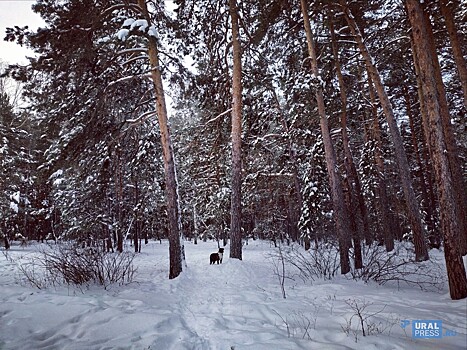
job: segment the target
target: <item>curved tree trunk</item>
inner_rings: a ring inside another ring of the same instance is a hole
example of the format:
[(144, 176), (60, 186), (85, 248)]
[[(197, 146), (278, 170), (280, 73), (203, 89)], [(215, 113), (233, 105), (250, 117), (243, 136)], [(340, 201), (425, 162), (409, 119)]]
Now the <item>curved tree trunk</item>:
[(372, 79), (379, 97), (381, 105), (387, 121), (394, 146), (395, 153), (401, 182), (405, 198), (409, 219), (413, 233), (416, 260), (421, 261), (428, 260), (429, 258), (425, 240), (425, 234), (421, 219), (420, 210), (412, 184), (409, 165), (403, 144), (402, 138), (400, 134), (391, 104), (383, 83), (381, 77), (367, 48), (354, 18), (346, 4), (346, 0), (339, 0), (343, 8), (345, 17), (351, 31), (358, 45), (361, 54), (364, 59), (367, 69)]
[(432, 146), (431, 158), (433, 162), (438, 189), (440, 204), (441, 225), (444, 238), (444, 248), (451, 299), (457, 299), (467, 298), (467, 279), (464, 265), (458, 243), (461, 227), (458, 221), (458, 215), (454, 190), (452, 173), (450, 168), (447, 143), (445, 137), (444, 125), (442, 121), (442, 108), (439, 99), (436, 74), (432, 55), (436, 55), (428, 38), (430, 33), (427, 27), (431, 25), (424, 17), (423, 10), (418, 0), (406, 0), (407, 10), (412, 29), (415, 49), (420, 69), (420, 78), (422, 82), (422, 90), (427, 109), (429, 132), (427, 139)]
[[(156, 101), (156, 109), (159, 123), (164, 162), (165, 180), (168, 219), (169, 257), (170, 264), (169, 271), (169, 279), (176, 278), (182, 271), (182, 263), (184, 259), (183, 244), (181, 233), (181, 222), (180, 217), (176, 173), (173, 150), (168, 122), (168, 117), (159, 60), (159, 54), (156, 37), (148, 36), (148, 45), (149, 57), (151, 68), (151, 75), (154, 85)], [(151, 21), (146, 4), (146, 0), (138, 0), (138, 3), (146, 20), (150, 25)]]
[(230, 13), (232, 25), (233, 57), (232, 92), (232, 165), (231, 202), (231, 214), (230, 237), (231, 241), (230, 258), (242, 260), (242, 241), (241, 222), (242, 218), (241, 213), (241, 184), (242, 180), (241, 167), (242, 163), (241, 146), (242, 120), (242, 84), (241, 80), (242, 76), (241, 51), (239, 32), (238, 16), (236, 0), (230, 0)]
[(349, 272), (350, 268), (348, 235), (350, 232), (348, 225), (348, 216), (346, 210), (340, 175), (338, 170), (336, 157), (330, 134), (327, 115), (326, 117), (325, 106), (322, 88), (320, 85), (320, 77), (317, 62), (315, 45), (313, 39), (306, 0), (301, 0), (301, 8), (303, 17), (312, 72), (314, 76), (318, 81), (316, 88), (316, 98), (320, 120), (320, 125), (325, 151), (326, 162), (332, 196), (333, 207), (334, 211), (334, 218), (338, 235), (340, 256), (341, 273), (345, 274)]

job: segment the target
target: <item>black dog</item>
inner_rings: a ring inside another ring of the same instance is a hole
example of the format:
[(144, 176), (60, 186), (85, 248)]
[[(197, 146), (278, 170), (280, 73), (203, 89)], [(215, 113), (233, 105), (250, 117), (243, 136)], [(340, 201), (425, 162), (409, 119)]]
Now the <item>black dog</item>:
[(217, 261), (217, 264), (222, 263), (223, 258), (224, 248), (219, 248), (219, 252), (215, 253), (212, 253), (210, 256), (210, 264), (215, 264)]

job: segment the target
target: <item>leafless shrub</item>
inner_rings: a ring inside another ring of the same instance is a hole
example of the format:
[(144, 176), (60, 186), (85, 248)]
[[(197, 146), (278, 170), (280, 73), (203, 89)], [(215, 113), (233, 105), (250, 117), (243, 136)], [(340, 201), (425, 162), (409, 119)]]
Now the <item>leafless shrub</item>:
[[(411, 286), (416, 286), (422, 289), (431, 291), (442, 290), (445, 284), (445, 275), (442, 265), (434, 258), (424, 262), (416, 262), (412, 251), (403, 244), (398, 244), (392, 252), (387, 252), (384, 246), (372, 245), (363, 247), (363, 258), (364, 266), (360, 269), (353, 269), (346, 277), (366, 282), (373, 281), (381, 285), (389, 283), (398, 285), (405, 284)], [(278, 277), (284, 276), (293, 279), (297, 276), (304, 281), (314, 281), (318, 279), (330, 280), (338, 274), (339, 266), (339, 247), (331, 241), (319, 241), (310, 250), (304, 251), (300, 245), (282, 246), (277, 248), (270, 256), (276, 259), (275, 270)]]
[(314, 281), (317, 279), (323, 279), (328, 280), (337, 275), (339, 267), (339, 255), (337, 247), (331, 242), (320, 241), (314, 247), (307, 251), (304, 251), (302, 247), (298, 245), (294, 245), (283, 247), (283, 258), (287, 264), (293, 266), (299, 277), (304, 281)]
[(133, 265), (134, 253), (127, 252), (119, 253), (108, 253), (95, 247), (89, 247), (83, 248), (74, 244), (59, 244), (40, 251), (38, 255), (18, 263), (20, 272), (25, 276), (27, 281), (37, 288), (42, 289), (49, 285), (54, 285), (64, 283), (79, 286), (84, 286), (96, 283), (106, 288), (110, 285), (115, 283), (122, 284), (132, 282), (136, 270)]
[(44, 266), (54, 281), (58, 281), (63, 280), (66, 284), (85, 285), (93, 282), (106, 287), (115, 283), (123, 284), (130, 283), (133, 279), (135, 271), (133, 264), (134, 254), (129, 252), (115, 253), (109, 253), (95, 247), (90, 247), (82, 248), (76, 245), (70, 244), (59, 245), (57, 249), (51, 249), (43, 251), (43, 262)]
[(40, 289), (44, 289), (49, 283), (49, 279), (47, 275), (43, 273), (43, 270), (40, 265), (37, 261), (37, 259), (31, 258), (24, 262), (18, 264), (18, 269), (26, 279), (26, 281), (36, 288)]
[(11, 263), (14, 263), (14, 260), (9, 253), (8, 250), (4, 249), (6, 250), (2, 250), (2, 252), (6, 260)]
[(443, 272), (441, 267), (434, 259), (424, 262), (416, 262), (411, 253), (403, 245), (399, 245), (391, 252), (386, 252), (384, 247), (376, 245), (370, 245), (364, 251), (364, 267), (361, 269), (353, 269), (350, 274), (353, 279), (363, 280), (364, 282), (373, 281), (381, 285), (383, 285), (389, 282), (398, 284), (403, 283), (409, 285), (416, 286), (424, 290), (439, 290), (443, 288), (444, 284)]
[(274, 254), (271, 254), (267, 257), (272, 261), (274, 268), (274, 273), (277, 277), (281, 288), (282, 296), (285, 300), (286, 298), (285, 281), (286, 277), (285, 260), (282, 248), (282, 246), (278, 246)]
[(317, 317), (319, 309), (319, 306), (314, 305), (314, 312), (310, 313), (305, 313), (301, 311), (295, 311), (289, 314), (285, 317), (280, 314), (275, 310), (273, 310), (279, 317), (283, 323), (286, 328), (288, 337), (299, 337), (305, 339), (312, 340), (312, 336), (310, 332), (314, 329), (316, 329)]
[(365, 338), (365, 336), (381, 334), (388, 331), (390, 334), (390, 331), (394, 325), (399, 323), (398, 319), (390, 317), (389, 319), (378, 317), (384, 310), (386, 306), (379, 307), (376, 311), (373, 303), (365, 300), (366, 299), (349, 299), (344, 302), (350, 307), (352, 314), (350, 317), (345, 318), (345, 324), (341, 325), (341, 329), (348, 335), (353, 334), (354, 336), (355, 342), (358, 342), (358, 335), (361, 333)]

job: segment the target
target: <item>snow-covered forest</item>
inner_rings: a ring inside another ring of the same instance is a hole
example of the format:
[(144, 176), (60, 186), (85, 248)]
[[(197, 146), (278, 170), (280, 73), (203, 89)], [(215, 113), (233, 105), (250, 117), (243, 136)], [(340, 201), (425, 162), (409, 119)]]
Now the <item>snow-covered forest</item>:
[[(42, 28), (11, 27), (1, 36), (34, 52), (27, 64), (0, 64), (0, 237), (2, 241), (1, 271), (0, 348), (268, 349), (461, 348), (466, 343), (467, 253), (467, 65), (467, 2), (458, 0), (213, 1), (171, 0), (37, 0), (31, 7), (44, 21)], [(416, 339), (401, 320), (443, 320), (443, 339)], [(104, 322), (121, 319), (126, 323), (110, 322), (112, 338), (76, 324), (95, 328), (99, 318)], [(210, 253), (225, 248), (222, 265), (208, 266)], [(59, 305), (71, 306), (70, 317), (60, 316)], [(49, 325), (35, 325), (46, 312)], [(147, 327), (152, 318), (158, 319), (156, 329)], [(56, 318), (65, 320), (65, 331), (61, 330)], [(133, 319), (125, 313), (144, 313)], [(46, 301), (54, 311), (40, 305)], [(86, 305), (94, 310), (86, 316)]]

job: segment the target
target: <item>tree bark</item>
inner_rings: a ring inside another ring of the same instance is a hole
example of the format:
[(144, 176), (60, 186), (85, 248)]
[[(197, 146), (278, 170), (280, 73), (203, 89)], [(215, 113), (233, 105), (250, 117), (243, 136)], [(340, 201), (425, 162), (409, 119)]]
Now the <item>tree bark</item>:
[(342, 107), (341, 118), (341, 130), (344, 155), (344, 164), (347, 176), (346, 179), (349, 192), (349, 199), (347, 202), (348, 213), (351, 213), (351, 208), (356, 205), (355, 215), (349, 215), (350, 222), (354, 244), (355, 268), (359, 269), (363, 267), (363, 262), (361, 244), (362, 237), (369, 237), (369, 228), (367, 212), (358, 175), (350, 147), (349, 137), (347, 131), (347, 98), (346, 89), (340, 63), (336, 35), (334, 29), (332, 14), (329, 20), (329, 24), (331, 35), (331, 43), (335, 66), (338, 79)]
[(452, 1), (446, 0), (440, 0), (439, 2), (442, 15), (443, 15), (450, 40), (454, 58), (458, 72), (460, 81), (462, 86), (464, 98), (464, 105), (467, 111), (467, 66), (466, 61), (462, 52), (462, 47), (455, 24), (453, 7)]
[[(169, 251), (169, 259), (170, 263), (169, 270), (169, 280), (178, 277), (182, 271), (182, 263), (184, 259), (183, 244), (181, 233), (181, 226), (176, 173), (173, 150), (168, 122), (168, 118), (159, 59), (159, 52), (156, 38), (152, 36), (148, 36), (148, 45), (149, 57), (151, 68), (151, 75), (154, 85), (156, 101), (156, 108), (160, 130), (164, 164), (165, 178), (165, 188), (167, 204)], [(147, 22), (151, 24), (151, 19), (146, 4), (146, 0), (138, 0), (138, 3)]]
[(458, 219), (460, 226), (459, 242), (461, 249), (463, 255), (467, 254), (467, 211), (466, 207), (467, 199), (466, 185), (462, 172), (461, 166), (462, 162), (459, 156), (458, 146), (457, 146), (452, 125), (444, 84), (442, 78), (441, 68), (439, 63), (434, 36), (428, 13), (424, 11), (424, 21), (427, 34), (427, 40), (431, 54), (432, 63), (437, 92), (437, 96), (440, 108), (442, 127), (446, 144), (450, 170), (453, 178), (455, 201), (456, 210), (458, 214)]
[(304, 25), (306, 34), (309, 58), (310, 58), (312, 72), (318, 83), (316, 87), (316, 99), (320, 121), (321, 132), (323, 137), (323, 141), (324, 145), (326, 162), (332, 196), (334, 213), (333, 214), (338, 235), (340, 257), (341, 273), (346, 275), (350, 270), (349, 250), (348, 236), (350, 232), (348, 225), (348, 217), (345, 205), (341, 179), (338, 170), (336, 157), (330, 134), (327, 115), (326, 117), (325, 106), (322, 88), (320, 85), (321, 81), (318, 68), (315, 45), (313, 40), (307, 4), (306, 0), (301, 0), (301, 9), (304, 20)]
[(198, 244), (198, 236), (199, 234), (198, 221), (196, 208), (196, 204), (193, 204), (193, 213), (194, 231), (194, 243), (195, 245)]
[(135, 221), (134, 234), (133, 240), (135, 253), (138, 253), (140, 250), (139, 241), (140, 243), (139, 235), (140, 237), (139, 212), (139, 192), (138, 179), (135, 179), (135, 203), (134, 216), (135, 214), (134, 221)]
[(431, 144), (427, 141), (426, 136), (430, 134), (428, 122), (427, 110), (422, 90), (422, 83), (420, 77), (421, 75), (417, 56), (414, 47), (414, 41), (411, 35), (411, 47), (417, 83), (417, 93), (419, 101), (422, 126), (423, 130), (422, 135), (424, 140), (423, 145), (424, 146), (422, 151), (424, 167), (426, 170), (427, 188), (429, 196), (429, 205), (432, 209), (433, 213), (433, 221), (434, 235), (440, 237), (441, 234), (437, 225), (438, 217), (436, 214), (437, 203), (437, 199), (435, 195), (435, 183), (433, 167), (430, 160), (431, 148)]
[(115, 228), (116, 232), (115, 237), (115, 241), (117, 245), (117, 250), (119, 253), (123, 252), (123, 230), (121, 209), (123, 197), (123, 188), (122, 171), (121, 156), (121, 152), (120, 145), (118, 145), (116, 151), (117, 164), (116, 165), (116, 178), (115, 183), (116, 189), (116, 218), (117, 224)]
[(381, 130), (378, 115), (376, 97), (372, 80), (370, 75), (368, 73), (368, 80), (370, 100), (373, 120), (373, 136), (375, 143), (375, 152), (374, 156), (377, 172), (376, 203), (380, 213), (380, 219), (382, 231), (382, 235), (387, 252), (394, 250), (394, 235), (392, 232), (390, 222), (391, 221), (389, 207), (389, 202), (386, 185), (384, 160), (382, 152), (383, 147), (382, 142)]
[(231, 134), (232, 140), (232, 165), (231, 200), (231, 214), (230, 237), (231, 243), (230, 254), (230, 258), (242, 260), (242, 243), (241, 220), (242, 220), (241, 209), (242, 158), (241, 149), (242, 117), (242, 74), (241, 51), (239, 28), (239, 19), (236, 0), (230, 0), (229, 3), (232, 26), (233, 67), (232, 82), (232, 130)]
[(354, 18), (346, 4), (346, 0), (340, 0), (340, 3), (343, 7), (345, 17), (351, 31), (358, 45), (361, 54), (364, 59), (365, 64), (374, 84), (388, 124), (393, 143), (401, 182), (405, 198), (409, 220), (413, 233), (413, 237), (415, 249), (415, 256), (417, 261), (423, 261), (429, 259), (428, 251), (426, 246), (424, 229), (422, 225), (420, 210), (412, 184), (409, 165), (403, 144), (403, 141), (399, 131), (392, 107), (380, 75), (364, 42)]
[(405, 98), (407, 115), (409, 119), (409, 123), (411, 132), (411, 137), (414, 154), (419, 169), (418, 173), (420, 184), (420, 190), (422, 194), (423, 203), (423, 207), (426, 214), (425, 219), (428, 230), (428, 237), (432, 248), (440, 248), (440, 242), (439, 235), (436, 233), (433, 214), (434, 210), (428, 194), (425, 175), (424, 174), (428, 172), (423, 163), (418, 143), (417, 134), (415, 127), (414, 115), (412, 109), (409, 92), (406, 86), (403, 86), (402, 90)]
[(444, 125), (442, 121), (442, 108), (440, 104), (436, 78), (436, 74), (432, 56), (436, 54), (427, 38), (430, 34), (427, 28), (430, 24), (424, 17), (423, 9), (417, 0), (406, 0), (407, 10), (413, 33), (414, 43), (414, 48), (416, 52), (420, 69), (420, 78), (422, 82), (422, 90), (427, 109), (428, 120), (430, 132), (426, 139), (432, 146), (431, 156), (434, 167), (439, 194), (441, 225), (444, 238), (444, 247), (446, 264), (451, 298), (455, 300), (467, 297), (467, 279), (461, 253), (458, 246), (458, 238), (461, 228), (457, 219), (459, 214), (456, 210), (456, 201), (453, 184), (453, 179), (449, 164), (448, 149), (445, 138)]

